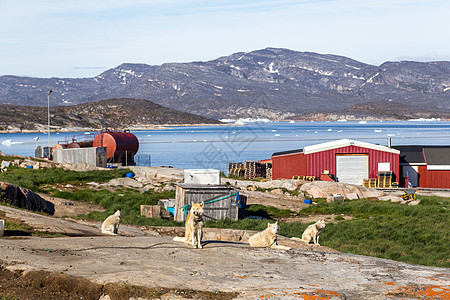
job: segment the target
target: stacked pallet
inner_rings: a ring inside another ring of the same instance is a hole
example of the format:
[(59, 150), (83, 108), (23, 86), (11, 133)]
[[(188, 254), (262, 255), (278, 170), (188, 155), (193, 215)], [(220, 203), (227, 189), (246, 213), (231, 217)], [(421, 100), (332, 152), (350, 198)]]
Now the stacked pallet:
[(237, 162), (232, 162), (228, 164), (228, 175), (232, 175), (242, 177), (246, 176), (245, 175), (245, 166), (243, 163)]
[(383, 188), (387, 187), (391, 187), (392, 179), (392, 173), (393, 172), (389, 171), (378, 172), (378, 187), (383, 187)]
[(266, 168), (265, 164), (260, 163), (256, 161), (246, 161), (245, 164), (245, 176), (243, 176), (247, 179), (254, 179), (258, 177), (266, 177)]
[(372, 179), (363, 179), (363, 181), (362, 185), (365, 187), (376, 188), (377, 186), (377, 184), (378, 180), (374, 178), (370, 178)]
[(266, 176), (264, 176), (268, 179), (272, 179), (272, 163), (264, 163), (266, 171), (264, 172), (266, 172)]
[(228, 175), (232, 175), (242, 177), (246, 179), (254, 179), (258, 177), (262, 177), (270, 179), (272, 178), (272, 163), (269, 162), (261, 163), (257, 161), (247, 161), (244, 163), (234, 162), (228, 163)]

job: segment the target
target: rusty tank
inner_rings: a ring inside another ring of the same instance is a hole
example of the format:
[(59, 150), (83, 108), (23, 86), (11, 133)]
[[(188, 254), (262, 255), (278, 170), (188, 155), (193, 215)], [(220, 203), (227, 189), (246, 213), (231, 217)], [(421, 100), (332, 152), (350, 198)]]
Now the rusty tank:
[(93, 142), (93, 147), (107, 147), (107, 156), (108, 162), (114, 163), (118, 163), (130, 165), (134, 165), (134, 155), (138, 152), (139, 148), (139, 142), (136, 136), (128, 130), (123, 131), (108, 131), (102, 132), (96, 136)]
[(73, 142), (69, 144), (66, 145), (66, 148), (80, 148), (93, 147), (93, 141), (85, 141), (81, 142)]

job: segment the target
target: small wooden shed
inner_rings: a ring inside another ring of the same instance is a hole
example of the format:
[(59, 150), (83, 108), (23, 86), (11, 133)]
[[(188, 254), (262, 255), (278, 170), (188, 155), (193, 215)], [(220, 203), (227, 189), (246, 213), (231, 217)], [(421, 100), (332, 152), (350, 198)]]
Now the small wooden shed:
[(246, 201), (246, 197), (238, 193), (240, 191), (230, 186), (218, 185), (209, 185), (193, 184), (179, 183), (176, 188), (176, 201), (174, 215), (174, 220), (179, 221), (184, 221), (191, 208), (192, 203), (197, 203), (204, 202), (204, 220), (218, 220), (228, 218), (232, 220), (237, 220), (245, 216)]

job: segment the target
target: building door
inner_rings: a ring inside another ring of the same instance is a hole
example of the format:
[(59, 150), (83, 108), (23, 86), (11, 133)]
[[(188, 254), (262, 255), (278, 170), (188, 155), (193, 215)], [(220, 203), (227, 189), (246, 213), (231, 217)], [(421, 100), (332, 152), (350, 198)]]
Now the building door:
[(408, 183), (411, 184), (412, 187), (417, 187), (418, 185), (418, 166), (404, 165), (406, 166), (401, 166), (403, 167), (402, 172), (402, 177), (404, 178), (408, 177)]
[(369, 178), (369, 164), (368, 155), (336, 155), (336, 175), (338, 182), (348, 183), (351, 184), (362, 185), (362, 181)]

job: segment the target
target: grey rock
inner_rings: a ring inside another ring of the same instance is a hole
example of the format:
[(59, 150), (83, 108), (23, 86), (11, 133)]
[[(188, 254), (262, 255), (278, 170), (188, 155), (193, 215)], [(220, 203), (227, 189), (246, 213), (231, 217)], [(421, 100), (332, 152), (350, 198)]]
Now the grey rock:
[(37, 194), (25, 188), (12, 184), (4, 182), (0, 182), (0, 201), (20, 208), (24, 208), (31, 211), (45, 212), (51, 215), (55, 214), (55, 209), (54, 204), (50, 202), (45, 200)]

